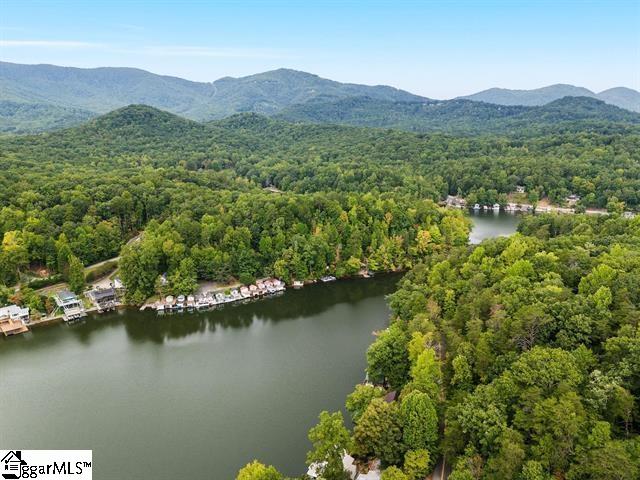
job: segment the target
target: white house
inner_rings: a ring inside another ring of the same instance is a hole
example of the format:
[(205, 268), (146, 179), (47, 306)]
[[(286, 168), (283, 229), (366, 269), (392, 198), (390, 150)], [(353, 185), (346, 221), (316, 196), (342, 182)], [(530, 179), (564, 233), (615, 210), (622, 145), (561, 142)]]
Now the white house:
[(20, 307), (16, 305), (8, 305), (10, 306), (0, 307), (0, 320), (4, 319), (8, 319), (14, 321), (20, 321), (23, 323), (28, 323), (29, 319), (29, 308), (25, 307)]

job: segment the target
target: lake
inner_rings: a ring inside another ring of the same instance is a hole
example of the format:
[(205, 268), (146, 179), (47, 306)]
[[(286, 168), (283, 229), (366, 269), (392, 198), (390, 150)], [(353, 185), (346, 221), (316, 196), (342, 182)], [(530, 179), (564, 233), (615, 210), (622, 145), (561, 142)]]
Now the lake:
[(478, 244), (484, 239), (502, 236), (508, 236), (514, 233), (521, 218), (521, 215), (504, 212), (496, 212), (470, 211), (470, 218), (473, 224), (473, 227), (469, 237), (470, 244)]
[[(343, 409), (345, 397), (364, 376), (366, 348), (374, 341), (373, 331), (387, 326), (389, 311), (384, 297), (393, 291), (400, 275), (379, 275), (369, 280), (348, 280), (308, 286), (300, 290), (288, 290), (281, 296), (200, 313), (161, 316), (149, 311), (126, 310), (116, 313), (90, 316), (83, 323), (44, 326), (20, 337), (0, 340), (0, 404), (6, 409), (0, 417), (0, 448), (45, 449), (92, 449), (96, 479), (146, 478), (162, 479), (189, 478), (233, 479), (239, 468), (254, 458), (276, 466), (287, 475), (303, 474), (305, 455), (310, 446), (305, 436), (321, 411)], [(471, 216), (474, 226), (469, 240), (476, 244), (484, 238), (514, 233), (519, 218), (509, 214), (477, 213)]]
[(158, 316), (155, 312), (126, 311), (90, 317), (83, 324), (62, 324), (37, 328), (29, 334), (0, 341), (0, 404), (4, 410), (0, 418), (0, 448), (45, 449), (93, 449), (95, 479), (151, 478), (158, 479), (193, 478), (232, 479), (242, 465), (256, 458), (275, 465), (289, 476), (303, 474), (305, 455), (310, 446), (305, 436), (321, 411), (342, 409), (346, 395), (365, 377), (365, 350), (374, 339), (372, 332), (387, 325), (389, 313), (384, 297), (393, 291), (399, 275), (379, 275), (369, 280), (350, 280), (308, 286), (300, 290), (289, 290), (280, 296), (203, 313)]

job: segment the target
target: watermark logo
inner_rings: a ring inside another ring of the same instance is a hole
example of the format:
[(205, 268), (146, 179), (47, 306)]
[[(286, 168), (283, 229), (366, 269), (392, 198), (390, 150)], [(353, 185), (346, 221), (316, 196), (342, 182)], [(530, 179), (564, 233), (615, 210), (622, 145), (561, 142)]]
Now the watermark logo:
[(8, 480), (27, 479), (40, 479), (44, 480), (51, 479), (62, 480), (66, 479), (87, 480), (92, 479), (92, 450), (0, 450), (0, 467), (2, 479)]

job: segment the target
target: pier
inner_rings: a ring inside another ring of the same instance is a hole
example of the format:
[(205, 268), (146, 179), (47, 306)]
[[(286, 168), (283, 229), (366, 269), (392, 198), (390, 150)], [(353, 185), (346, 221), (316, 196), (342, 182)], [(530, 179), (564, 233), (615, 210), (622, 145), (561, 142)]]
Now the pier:
[(192, 295), (185, 296), (180, 294), (176, 297), (169, 295), (152, 305), (159, 314), (182, 312), (187, 311), (204, 310), (244, 300), (248, 300), (276, 294), (282, 292), (286, 289), (285, 283), (277, 279), (265, 279), (250, 285), (243, 285), (237, 288), (228, 289), (224, 292), (220, 291), (209, 291), (196, 296)]

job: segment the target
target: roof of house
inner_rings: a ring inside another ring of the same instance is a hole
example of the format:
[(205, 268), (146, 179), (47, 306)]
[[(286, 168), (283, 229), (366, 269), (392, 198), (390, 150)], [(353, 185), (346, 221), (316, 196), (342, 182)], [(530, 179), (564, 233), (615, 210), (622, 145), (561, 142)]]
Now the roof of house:
[(29, 308), (25, 308), (15, 305), (9, 305), (4, 307), (0, 307), (0, 318), (7, 317), (13, 318), (21, 316), (29, 315)]
[(116, 296), (116, 292), (114, 288), (104, 288), (102, 289), (96, 289), (91, 292), (91, 294), (94, 299), (94, 300), (98, 301), (102, 300), (106, 298), (111, 298)]
[(72, 292), (67, 290), (63, 290), (59, 292), (58, 291), (57, 296), (61, 301), (65, 302), (70, 301), (76, 300), (79, 298)]

